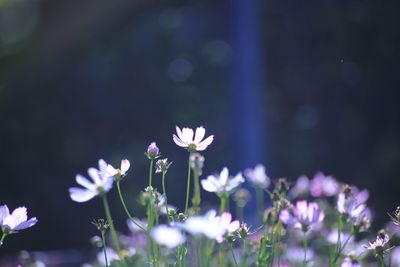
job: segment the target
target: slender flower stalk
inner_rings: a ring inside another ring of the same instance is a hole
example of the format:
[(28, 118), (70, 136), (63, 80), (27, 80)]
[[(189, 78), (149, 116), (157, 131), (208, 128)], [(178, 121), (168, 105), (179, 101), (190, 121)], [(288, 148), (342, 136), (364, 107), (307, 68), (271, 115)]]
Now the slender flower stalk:
[(131, 214), (128, 209), (125, 203), (121, 190), (120, 185), (120, 181), (118, 181), (117, 184), (117, 189), (121, 203), (123, 207), (125, 212), (130, 220), (137, 226), (142, 230), (145, 231), (147, 230), (142, 225), (137, 222), (136, 221)]
[(106, 195), (107, 194), (103, 194), (102, 197), (103, 204), (107, 220), (108, 223), (110, 227), (111, 239), (112, 237), (113, 244), (118, 254), (121, 255), (121, 251), (119, 242), (118, 238), (114, 225), (111, 213)]
[(306, 231), (303, 231), (303, 242), (304, 252), (303, 267), (305, 267), (307, 264), (307, 257), (308, 241)]
[(2, 247), (4, 241), (7, 235), (7, 234), (3, 232), (2, 236), (0, 240), (0, 247)]
[(106, 267), (108, 267), (108, 260), (107, 256), (106, 247), (105, 233), (109, 226), (109, 224), (103, 219), (98, 219), (97, 221), (95, 220), (91, 223), (96, 226), (96, 228), (100, 231), (102, 240), (102, 245), (105, 259), (105, 263)]
[[(188, 167), (187, 182), (186, 198), (185, 205), (185, 212), (184, 212), (187, 216), (189, 200), (190, 188), (191, 176), (191, 172), (190, 159), (189, 159), (188, 163)], [(189, 157), (190, 158), (190, 154)]]
[(110, 266), (108, 264), (108, 262), (106, 248), (106, 246), (105, 233), (103, 232), (101, 232), (102, 241), (104, 254), (106, 267)]

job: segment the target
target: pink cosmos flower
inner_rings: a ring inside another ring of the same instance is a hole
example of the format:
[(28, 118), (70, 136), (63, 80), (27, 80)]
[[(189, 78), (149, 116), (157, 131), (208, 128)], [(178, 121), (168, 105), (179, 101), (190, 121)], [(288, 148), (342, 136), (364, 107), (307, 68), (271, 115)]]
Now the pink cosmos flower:
[(9, 210), (7, 206), (8, 205), (3, 205), (1, 206), (0, 207), (0, 228), (1, 226), (3, 232), (10, 233), (16, 232), (33, 226), (39, 221), (34, 217), (28, 220), (26, 207), (19, 207), (17, 208), (10, 214)]
[(212, 135), (203, 140), (203, 139), (205, 135), (205, 130), (202, 126), (197, 128), (196, 129), (195, 134), (192, 129), (188, 128), (182, 128), (182, 130), (178, 127), (176, 125), (176, 129), (177, 135), (173, 134), (173, 139), (176, 144), (181, 147), (187, 148), (190, 152), (198, 151), (202, 151), (204, 150), (213, 142), (214, 136)]
[(284, 223), (288, 225), (293, 226), (296, 228), (302, 229), (303, 231), (307, 231), (310, 226), (317, 223), (321, 222), (324, 218), (324, 212), (319, 208), (318, 204), (313, 202), (309, 203), (304, 200), (300, 200), (302, 201), (297, 201), (295, 206), (291, 209), (291, 213), (288, 209), (282, 211), (280, 214), (280, 220)]
[(118, 175), (122, 176), (126, 175), (126, 174), (130, 167), (130, 163), (128, 159), (123, 159), (122, 161), (121, 159), (121, 164), (119, 169), (115, 169), (112, 165), (108, 164), (107, 167), (107, 175), (112, 176)]

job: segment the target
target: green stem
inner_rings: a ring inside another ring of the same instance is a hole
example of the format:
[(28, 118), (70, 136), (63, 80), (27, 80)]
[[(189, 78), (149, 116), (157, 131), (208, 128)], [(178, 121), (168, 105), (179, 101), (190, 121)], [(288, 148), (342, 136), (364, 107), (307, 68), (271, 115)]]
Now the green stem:
[(152, 187), (152, 182), (153, 168), (153, 164), (154, 160), (152, 159), (150, 159), (150, 163), (149, 176), (149, 186)]
[(247, 259), (247, 244), (246, 239), (243, 239), (243, 243), (242, 258), (241, 266), (246, 267)]
[(200, 186), (198, 170), (196, 169), (193, 170), (194, 182), (194, 196), (192, 199), (192, 204), (194, 208), (195, 214), (198, 214), (199, 212), (201, 201), (201, 197)]
[(120, 182), (118, 180), (117, 184), (117, 188), (120, 200), (122, 204), (125, 211), (125, 212), (131, 221), (141, 229), (141, 230), (146, 231), (146, 230), (143, 226), (136, 222), (136, 221), (131, 215), (126, 205), (121, 192), (120, 186)]
[(104, 254), (106, 267), (110, 266), (108, 264), (107, 254), (106, 251), (106, 247), (105, 232), (103, 231), (101, 231), (101, 235), (102, 239), (103, 247)]
[(337, 261), (340, 256), (341, 250), (341, 235), (343, 228), (343, 219), (342, 215), (339, 215), (338, 222), (338, 231), (337, 235), (338, 235), (336, 247), (334, 256), (332, 261), (331, 262), (330, 266), (335, 266)]
[(383, 261), (383, 257), (384, 256), (380, 255), (378, 257), (380, 265), (380, 267), (385, 267), (384, 260)]
[(226, 211), (227, 202), (228, 198), (226, 194), (224, 192), (220, 197), (220, 211), (221, 215), (224, 211)]
[(167, 196), (165, 186), (165, 178), (166, 172), (163, 171), (162, 174), (162, 182), (163, 194), (165, 198), (165, 206), (167, 215), (167, 219), (169, 223), (170, 221), (170, 220), (168, 208)]
[(262, 222), (262, 218), (264, 209), (264, 192), (262, 188), (257, 187), (256, 189), (256, 193), (257, 209), (257, 220), (256, 220), (259, 224)]
[(236, 267), (240, 267), (239, 266), (237, 262), (237, 260), (235, 256), (232, 244), (231, 242), (229, 245), (231, 251), (232, 257), (234, 261)]
[(7, 235), (7, 234), (3, 232), (2, 236), (0, 240), (0, 248), (3, 244), (3, 240), (4, 241)]
[(306, 231), (302, 232), (304, 233), (303, 243), (304, 249), (304, 254), (303, 265), (301, 266), (305, 267), (307, 264), (307, 256), (308, 242), (307, 238)]
[(188, 166), (187, 183), (186, 199), (185, 206), (185, 213), (187, 216), (188, 208), (189, 200), (190, 184), (191, 173), (190, 158), (191, 153), (190, 153), (188, 162)]
[(120, 252), (121, 252), (120, 245), (118, 239), (118, 238), (114, 225), (111, 214), (108, 202), (106, 196), (106, 194), (103, 194), (102, 198), (107, 220), (110, 226), (111, 237), (115, 248), (118, 254), (121, 255)]

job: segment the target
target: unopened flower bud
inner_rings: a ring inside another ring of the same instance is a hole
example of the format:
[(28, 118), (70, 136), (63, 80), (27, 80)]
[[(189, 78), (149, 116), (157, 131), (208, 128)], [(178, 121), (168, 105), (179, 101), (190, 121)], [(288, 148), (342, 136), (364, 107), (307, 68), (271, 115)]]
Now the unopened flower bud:
[(158, 156), (159, 158), (159, 149), (156, 144), (155, 142), (152, 142), (148, 147), (146, 155), (147, 155), (149, 159), (153, 159), (153, 160), (157, 158)]
[(184, 222), (187, 218), (187, 216), (183, 213), (179, 213), (177, 216), (179, 222)]
[(285, 193), (289, 190), (290, 186), (289, 188), (289, 183), (286, 178), (279, 178), (276, 184), (276, 189), (277, 189), (279, 193)]
[(197, 171), (197, 172), (199, 176), (202, 175), (202, 171), (204, 164), (205, 159), (200, 153), (196, 152), (191, 154), (189, 159), (191, 168), (195, 171)]
[(276, 216), (274, 209), (272, 207), (267, 209), (264, 212), (264, 217), (263, 215), (264, 223), (267, 224), (271, 224), (273, 223)]

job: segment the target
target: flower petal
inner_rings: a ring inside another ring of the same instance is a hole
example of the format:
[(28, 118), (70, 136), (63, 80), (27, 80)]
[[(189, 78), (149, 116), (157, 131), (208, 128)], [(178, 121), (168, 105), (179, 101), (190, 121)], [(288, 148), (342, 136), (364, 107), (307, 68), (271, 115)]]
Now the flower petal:
[(176, 131), (177, 135), (179, 138), (179, 139), (183, 140), (183, 135), (181, 130), (177, 125), (176, 127)]
[(193, 137), (194, 133), (192, 129), (188, 128), (183, 128), (182, 131), (182, 136), (181, 140), (189, 144), (192, 143), (193, 143)]
[(97, 186), (100, 186), (102, 183), (99, 173), (99, 172), (100, 171), (95, 168), (89, 168), (88, 171), (89, 176), (90, 176)]
[(177, 145), (181, 147), (188, 147), (188, 144), (184, 142), (174, 134), (173, 135), (173, 139), (176, 145)]
[(128, 171), (130, 167), (130, 163), (128, 159), (125, 159), (121, 160), (121, 174), (123, 175)]
[(91, 199), (98, 194), (97, 191), (89, 190), (80, 188), (72, 187), (74, 188), (69, 188), (69, 190), (70, 196), (73, 201), (80, 202), (85, 202)]
[(214, 136), (212, 135), (210, 136), (198, 144), (196, 146), (196, 150), (198, 151), (202, 151), (206, 149), (207, 147), (208, 146), (213, 142), (214, 138)]
[(3, 205), (1, 206), (0, 207), (0, 225), (1, 225), (3, 220), (10, 214), (7, 205)]
[(205, 134), (205, 130), (202, 126), (197, 128), (196, 129), (194, 141), (195, 145), (196, 144), (200, 143), (203, 138), (204, 138)]
[(21, 223), (14, 228), (14, 230), (18, 231), (21, 230), (34, 226), (38, 221), (36, 217), (34, 217), (32, 218), (27, 221), (25, 221)]
[(208, 179), (205, 179), (201, 180), (201, 184), (204, 190), (210, 192), (216, 192), (220, 191), (219, 188), (219, 183), (214, 176), (211, 175), (206, 178)]
[(86, 188), (87, 189), (92, 190), (96, 188), (96, 185), (92, 183), (86, 178), (83, 176), (79, 174), (77, 174), (76, 177), (76, 182), (80, 185)]

